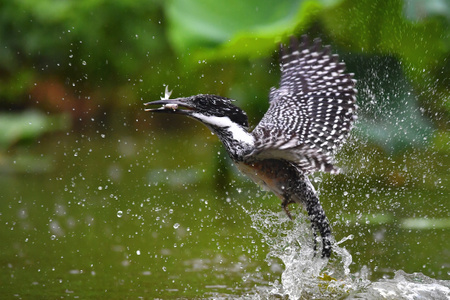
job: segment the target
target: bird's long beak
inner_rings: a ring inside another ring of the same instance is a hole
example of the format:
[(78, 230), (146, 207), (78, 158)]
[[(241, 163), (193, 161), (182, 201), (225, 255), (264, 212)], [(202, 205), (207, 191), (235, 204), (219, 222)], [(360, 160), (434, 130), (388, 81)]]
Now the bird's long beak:
[(194, 109), (194, 107), (190, 106), (186, 101), (182, 101), (185, 99), (183, 98), (180, 98), (176, 99), (169, 99), (159, 100), (151, 102), (146, 103), (143, 105), (161, 105), (160, 107), (156, 108), (146, 108), (145, 111), (158, 112), (173, 113), (177, 113), (186, 114)]

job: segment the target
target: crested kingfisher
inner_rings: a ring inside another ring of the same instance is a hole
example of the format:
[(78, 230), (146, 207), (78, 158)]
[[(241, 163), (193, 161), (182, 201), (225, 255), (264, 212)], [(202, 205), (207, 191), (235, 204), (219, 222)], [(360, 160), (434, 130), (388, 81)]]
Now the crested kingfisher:
[(354, 74), (345, 72), (345, 64), (339, 61), (338, 56), (330, 52), (330, 46), (322, 46), (320, 38), (311, 42), (307, 36), (303, 36), (300, 40), (292, 36), (288, 45), (280, 44), (281, 68), (281, 79), (279, 89), (271, 87), (269, 97), (269, 108), (257, 126), (250, 132), (246, 113), (238, 107), (232, 104), (232, 99), (220, 96), (203, 94), (182, 98), (169, 99), (170, 94), (166, 88), (166, 95), (160, 100), (144, 104), (161, 106), (145, 110), (157, 113), (168, 113), (185, 115), (201, 122), (217, 135), (225, 147), (229, 155), (239, 170), (265, 189), (271, 191), (281, 199), (282, 207), (290, 219), (288, 204), (299, 203), (306, 209), (315, 235), (319, 232), (322, 242), (322, 257), (330, 257), (332, 250), (332, 237), (330, 224), (321, 205), (316, 190), (307, 176), (313, 172), (320, 171), (338, 174), (339, 170), (334, 164), (333, 157), (336, 151), (345, 141), (356, 118), (356, 94)]

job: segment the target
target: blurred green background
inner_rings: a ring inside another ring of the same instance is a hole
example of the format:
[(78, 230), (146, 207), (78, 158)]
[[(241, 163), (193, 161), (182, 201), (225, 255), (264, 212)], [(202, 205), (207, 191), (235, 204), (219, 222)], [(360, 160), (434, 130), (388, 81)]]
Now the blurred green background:
[[(331, 44), (346, 62), (349, 70), (357, 75), (360, 94), (358, 101), (362, 105), (360, 127), (374, 145), (389, 151), (405, 150), (433, 132), (436, 139), (445, 139), (450, 107), (449, 102), (449, 3), (443, 0), (421, 1), (357, 1), (278, 1), (276, 5), (254, 1), (223, 3), (205, 0), (140, 1), (31, 1), (6, 1), (1, 4), (0, 93), (2, 117), (0, 143), (3, 153), (18, 142), (61, 128), (71, 128), (88, 123), (90, 118), (112, 119), (109, 111), (129, 112), (131, 121), (140, 114), (139, 106), (143, 101), (158, 99), (166, 83), (175, 89), (174, 96), (202, 93), (215, 93), (238, 99), (255, 124), (267, 108), (267, 89), (277, 84), (279, 75), (276, 52), (276, 42), (285, 41), (289, 35), (307, 33), (314, 37), (321, 37), (325, 44)], [(22, 128), (25, 119), (35, 120), (39, 125), (32, 129)], [(406, 135), (394, 133), (402, 127)]]
[[(34, 272), (52, 278), (51, 253), (59, 257), (72, 257), (74, 265), (69, 266), (61, 259), (58, 265), (62, 275), (49, 279), (47, 286), (59, 280), (70, 284), (69, 292), (82, 285), (64, 277), (84, 273), (75, 264), (87, 257), (68, 249), (84, 243), (92, 221), (111, 225), (90, 234), (88, 250), (96, 252), (94, 262), (106, 259), (96, 245), (121, 253), (132, 252), (127, 246), (116, 248), (114, 243), (125, 244), (129, 224), (123, 222), (123, 213), (136, 227), (134, 243), (151, 242), (156, 255), (171, 257), (172, 239), (158, 238), (159, 231), (181, 226), (168, 209), (172, 206), (179, 219), (209, 199), (215, 203), (203, 217), (189, 222), (198, 223), (211, 218), (230, 201), (279, 209), (277, 199), (271, 196), (262, 201), (258, 189), (235, 172), (216, 138), (196, 122), (170, 116), (153, 116), (143, 111), (143, 103), (160, 98), (166, 84), (173, 90), (172, 97), (208, 93), (231, 97), (248, 113), (251, 125), (255, 126), (268, 107), (268, 90), (279, 82), (278, 42), (286, 42), (289, 35), (319, 37), (337, 53), (357, 79), (359, 118), (352, 136), (337, 158), (338, 164), (347, 172), (340, 176), (317, 175), (313, 178), (321, 194), (322, 201), (334, 225), (338, 240), (350, 234), (356, 237), (346, 245), (354, 256), (353, 272), (367, 264), (376, 279), (398, 269), (421, 272), (436, 278), (450, 279), (450, 218), (449, 214), (450, 94), (450, 3), (445, 0), (364, 1), (338, 0), (219, 1), (207, 0), (39, 0), (0, 1), (0, 183), (1, 267), (11, 294), (18, 293), (24, 283), (30, 284), (29, 295), (42, 292), (34, 279), (22, 280)], [(233, 242), (226, 243), (221, 247), (200, 232), (196, 238), (209, 240), (191, 245), (204, 247), (191, 252), (191, 257), (202, 257), (201, 249), (209, 249), (211, 262), (214, 251), (240, 257)], [(190, 290), (193, 296), (201, 297), (206, 292), (196, 286), (197, 281), (172, 288), (161, 285), (153, 295), (164, 297), (176, 290)], [(253, 263), (264, 261), (264, 246), (255, 249), (253, 237), (238, 241), (256, 253), (247, 260)], [(104, 270), (114, 273), (104, 281), (112, 280), (120, 292), (119, 274), (126, 264), (121, 259), (117, 271), (105, 262)], [(249, 220), (236, 214), (218, 216), (228, 222), (234, 217), (248, 226)], [(177, 226), (159, 227), (160, 210), (168, 223)], [(167, 274), (143, 270), (143, 275), (158, 278)], [(44, 235), (33, 244), (28, 243), (34, 231)], [(243, 226), (234, 225), (227, 234), (238, 235)], [(79, 222), (85, 225), (78, 233), (70, 224)], [(180, 260), (164, 259), (163, 264), (180, 265)], [(110, 244), (103, 234), (110, 231), (107, 236), (116, 236)], [(229, 268), (214, 270), (229, 275)], [(127, 277), (121, 281), (131, 284), (134, 280)], [(230, 283), (236, 294), (242, 291)], [(172, 276), (183, 272), (175, 268)], [(139, 266), (152, 264), (143, 260)]]

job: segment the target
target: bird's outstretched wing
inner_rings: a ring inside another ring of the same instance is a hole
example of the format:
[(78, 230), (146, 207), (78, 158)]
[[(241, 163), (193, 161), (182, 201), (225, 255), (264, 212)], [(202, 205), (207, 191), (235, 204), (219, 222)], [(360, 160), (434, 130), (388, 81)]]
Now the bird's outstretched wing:
[(338, 56), (330, 52), (329, 46), (322, 47), (321, 42), (318, 38), (311, 44), (306, 36), (303, 36), (300, 43), (296, 38), (292, 37), (289, 46), (285, 47), (281, 46), (281, 80), (279, 89), (272, 88), (270, 94), (270, 107), (260, 122), (252, 133), (255, 139), (255, 149), (250, 155), (256, 158), (279, 158), (288, 160), (296, 164), (306, 173), (320, 170), (330, 172), (339, 171), (333, 164), (333, 154), (343, 143), (348, 135), (356, 116), (356, 96), (355, 81), (352, 74), (344, 73), (345, 64), (338, 61)]

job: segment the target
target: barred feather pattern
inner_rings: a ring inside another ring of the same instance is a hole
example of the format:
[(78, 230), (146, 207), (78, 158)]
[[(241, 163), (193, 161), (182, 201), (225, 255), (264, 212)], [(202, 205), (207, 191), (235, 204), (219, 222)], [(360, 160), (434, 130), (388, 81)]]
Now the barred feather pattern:
[(259, 159), (270, 158), (278, 158), (290, 161), (299, 167), (306, 174), (319, 170), (333, 173), (337, 173), (339, 169), (333, 165), (333, 156), (338, 148), (344, 143), (356, 118), (356, 96), (355, 81), (352, 74), (344, 72), (345, 64), (339, 61), (337, 54), (331, 54), (330, 47), (321, 45), (320, 39), (316, 39), (311, 43), (305, 35), (300, 42), (295, 38), (291, 38), (289, 46), (281, 46), (281, 80), (279, 89), (272, 88), (270, 94), (270, 107), (260, 122), (252, 132), (255, 139), (255, 148), (248, 156)]

